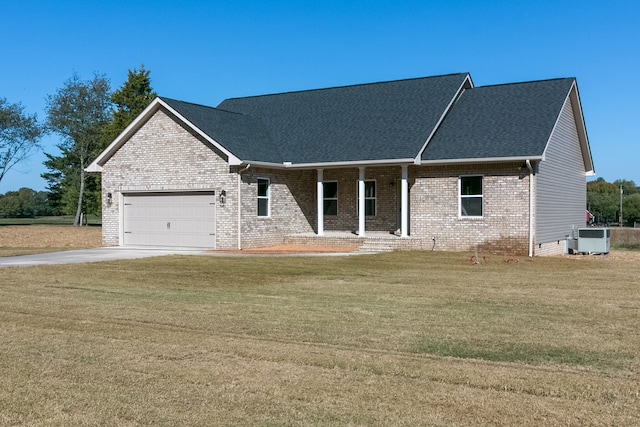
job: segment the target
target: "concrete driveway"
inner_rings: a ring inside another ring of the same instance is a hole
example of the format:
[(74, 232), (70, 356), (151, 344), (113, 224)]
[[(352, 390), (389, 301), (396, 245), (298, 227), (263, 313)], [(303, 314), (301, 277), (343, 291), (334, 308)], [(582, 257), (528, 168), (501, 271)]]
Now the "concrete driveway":
[(166, 248), (120, 247), (102, 247), (100, 248), (78, 250), (9, 257), (0, 257), (0, 268), (5, 267), (30, 266), (60, 264), (69, 264), (95, 262), (144, 258), (179, 254), (190, 255), (197, 255), (202, 254), (205, 250), (193, 249)]

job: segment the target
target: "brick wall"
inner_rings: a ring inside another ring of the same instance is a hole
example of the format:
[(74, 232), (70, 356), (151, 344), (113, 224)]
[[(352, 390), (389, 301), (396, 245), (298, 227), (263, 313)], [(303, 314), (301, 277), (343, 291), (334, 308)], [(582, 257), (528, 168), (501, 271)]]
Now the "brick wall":
[[(435, 239), (435, 250), (452, 250), (457, 251), (478, 249), (484, 251), (522, 255), (528, 253), (529, 211), (529, 178), (528, 171), (518, 168), (523, 164), (494, 164), (492, 165), (473, 165), (416, 167), (410, 168), (410, 236), (431, 241)], [(461, 175), (477, 175), (483, 175), (483, 214), (481, 218), (464, 218), (459, 216), (459, 193), (458, 180)]]
[[(251, 167), (241, 174), (242, 220), (241, 247), (245, 248), (266, 246), (283, 243), (286, 236), (290, 234), (310, 232), (314, 232), (315, 216), (315, 171), (279, 171)], [(259, 217), (257, 206), (257, 182), (259, 178), (269, 179), (270, 183), (269, 191), (270, 215), (266, 217)]]
[(566, 240), (558, 240), (558, 241), (543, 243), (534, 245), (534, 254), (537, 256), (550, 256), (561, 255), (566, 253)]
[[(525, 256), (528, 252), (529, 236), (529, 174), (520, 163), (507, 164), (413, 167), (409, 168), (410, 198), (410, 239), (393, 243), (397, 249), (476, 250)], [(282, 171), (277, 173), (267, 170), (252, 169), (243, 176), (243, 247), (262, 246), (293, 240), (286, 235), (316, 231), (315, 171)], [(364, 180), (376, 180), (376, 216), (366, 216), (366, 231), (392, 232), (398, 228), (398, 207), (401, 167), (366, 167)], [(358, 229), (357, 204), (357, 184), (359, 173), (358, 168), (324, 169), (322, 180), (338, 182), (338, 213), (334, 216), (324, 215), (324, 231), (341, 231), (352, 232)], [(458, 180), (460, 175), (483, 174), (483, 218), (459, 218), (459, 207)], [(257, 195), (256, 182), (259, 177), (270, 178), (272, 185), (272, 215), (269, 219), (257, 218)]]

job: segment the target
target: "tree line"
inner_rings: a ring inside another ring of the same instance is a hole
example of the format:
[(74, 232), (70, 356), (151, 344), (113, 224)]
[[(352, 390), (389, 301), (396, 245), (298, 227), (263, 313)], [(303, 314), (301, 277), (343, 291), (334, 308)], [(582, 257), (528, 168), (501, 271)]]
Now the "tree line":
[(32, 218), (44, 216), (50, 216), (61, 215), (61, 212), (56, 211), (49, 202), (49, 193), (45, 191), (35, 191), (29, 188), (22, 188), (17, 191), (10, 191), (0, 196), (0, 218)]
[(146, 108), (157, 95), (151, 87), (150, 72), (142, 66), (138, 69), (128, 70), (128, 80), (115, 91), (111, 91), (109, 79), (104, 75), (97, 74), (91, 79), (83, 81), (76, 72), (53, 94), (46, 97), (46, 120), (39, 123), (36, 115), (28, 115), (20, 103), (13, 104), (0, 97), (0, 181), (13, 166), (28, 157), (33, 151), (41, 149), (40, 140), (44, 134), (53, 133), (61, 137), (57, 146), (59, 154), (44, 153), (47, 159), (44, 163), (47, 171), (41, 175), (48, 182), (46, 195), (26, 188), (0, 196), (0, 216), (21, 216), (40, 215), (43, 210), (49, 213), (74, 216), (74, 225), (80, 225), (82, 213), (100, 214), (101, 205), (101, 193), (100, 176), (85, 173), (85, 168)]
[[(587, 183), (587, 209), (594, 217), (594, 223), (601, 225), (620, 225), (634, 227), (636, 223), (640, 223), (640, 188), (636, 186), (633, 181), (623, 180), (617, 180), (612, 183), (606, 182), (602, 177)], [(622, 212), (622, 222), (620, 218)]]

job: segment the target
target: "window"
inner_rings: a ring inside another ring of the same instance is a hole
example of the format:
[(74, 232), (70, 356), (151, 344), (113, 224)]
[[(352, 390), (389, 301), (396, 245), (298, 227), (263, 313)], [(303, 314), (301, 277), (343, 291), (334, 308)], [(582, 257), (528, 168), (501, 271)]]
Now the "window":
[(324, 215), (329, 215), (333, 216), (337, 215), (338, 209), (338, 182), (323, 182), (324, 206)]
[[(365, 187), (364, 193), (365, 203), (365, 216), (376, 216), (376, 180), (364, 181)], [(356, 215), (359, 215), (359, 202), (357, 201), (358, 195), (356, 198)]]
[(459, 178), (460, 192), (460, 217), (482, 217), (483, 213), (483, 176), (465, 176)]
[(257, 183), (257, 197), (258, 217), (268, 217), (270, 212), (270, 205), (269, 201), (270, 195), (269, 193), (270, 183), (269, 179), (258, 178)]

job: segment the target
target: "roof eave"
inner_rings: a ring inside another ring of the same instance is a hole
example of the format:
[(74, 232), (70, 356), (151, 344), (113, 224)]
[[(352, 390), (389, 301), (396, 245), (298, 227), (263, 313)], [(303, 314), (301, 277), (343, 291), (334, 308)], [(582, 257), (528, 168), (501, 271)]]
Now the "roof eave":
[(500, 157), (472, 158), (450, 159), (426, 160), (422, 160), (421, 165), (425, 166), (430, 165), (448, 165), (461, 164), (484, 163), (506, 163), (511, 162), (538, 161), (543, 160), (543, 156), (539, 155), (533, 156), (522, 156)]
[(411, 165), (415, 163), (414, 158), (402, 158), (400, 159), (363, 160), (353, 161), (323, 162), (303, 163), (294, 163), (290, 162), (276, 163), (257, 161), (244, 160), (241, 164), (249, 164), (260, 167), (282, 169), (329, 169), (334, 168), (386, 166), (393, 165)]
[(585, 169), (587, 176), (591, 176), (595, 175), (595, 171), (591, 151), (582, 109), (579, 93), (576, 80), (574, 81), (570, 92), (571, 100), (579, 138), (582, 150), (584, 165), (585, 163)]

